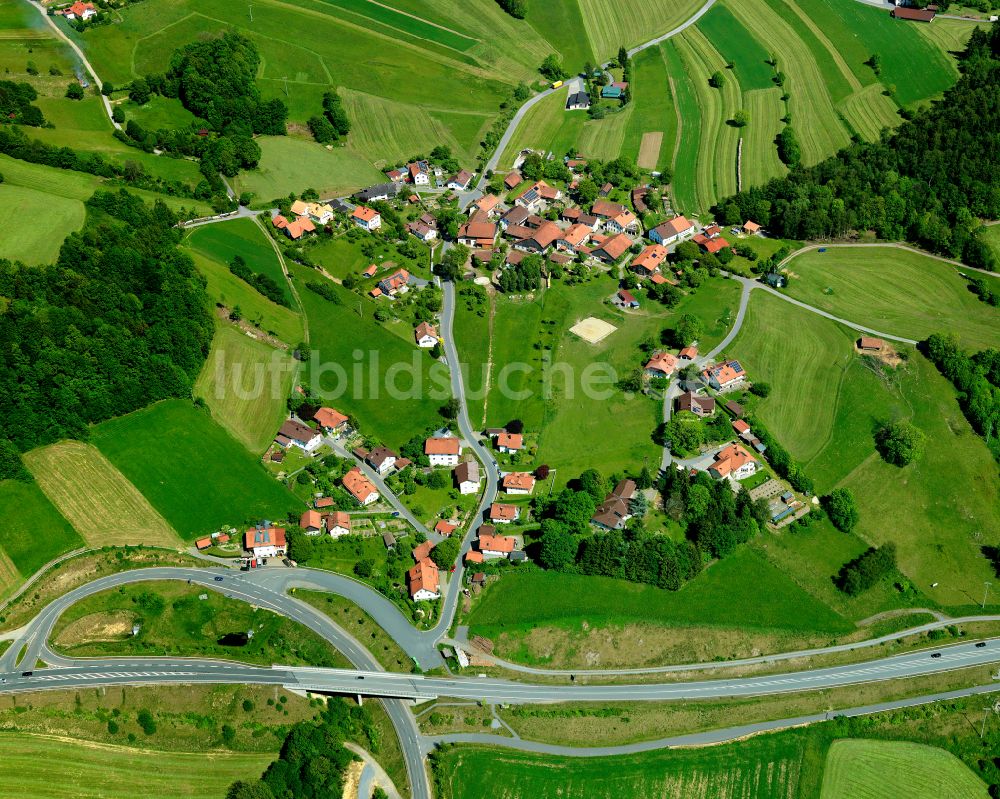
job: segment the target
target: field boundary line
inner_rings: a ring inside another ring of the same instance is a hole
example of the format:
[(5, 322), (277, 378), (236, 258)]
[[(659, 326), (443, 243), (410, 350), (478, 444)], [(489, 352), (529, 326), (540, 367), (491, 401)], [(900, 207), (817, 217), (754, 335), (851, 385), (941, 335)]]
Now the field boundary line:
[[(402, 9), (393, 7), (375, 0), (366, 0), (369, 4), (379, 6), (437, 28), (476, 42), (481, 43), (481, 39), (461, 32), (418, 16)], [(403, 32), (409, 33), (407, 30)]]
[(856, 93), (864, 88), (859, 79), (850, 68), (841, 54), (826, 35), (802, 9), (795, 3), (783, 0), (784, 5), (790, 9), (817, 38), (830, 55), (845, 79)]

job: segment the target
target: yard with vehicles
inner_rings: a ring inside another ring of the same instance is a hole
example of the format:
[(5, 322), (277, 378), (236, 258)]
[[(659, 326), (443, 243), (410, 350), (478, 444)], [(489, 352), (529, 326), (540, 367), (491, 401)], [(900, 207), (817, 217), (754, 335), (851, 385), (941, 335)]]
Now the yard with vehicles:
[(183, 400), (169, 400), (95, 426), (91, 439), (98, 449), (177, 531), (183, 540), (190, 541), (229, 525), (284, 519), (289, 512), (301, 512), (302, 503), (283, 486), (270, 477), (254, 456), (204, 411)]
[(296, 363), (289, 354), (252, 338), (233, 326), (219, 324), (209, 356), (193, 390), (194, 395), (204, 400), (215, 419), (249, 450), (255, 454), (265, 451), (287, 415), (287, 403), (296, 371)]
[(176, 546), (180, 541), (170, 523), (154, 509), (140, 491), (92, 444), (73, 441), (65, 441), (25, 453), (24, 460), (39, 486), (62, 516), (71, 522), (87, 545), (96, 547), (109, 545), (142, 544)]
[(786, 293), (815, 307), (869, 328), (920, 341), (935, 332), (955, 333), (966, 348), (977, 349), (1000, 345), (1000, 311), (977, 298), (969, 289), (969, 281), (961, 276), (962, 268), (925, 254), (902, 248), (878, 245), (867, 247), (828, 247), (808, 250), (789, 261), (785, 267), (791, 277)]
[[(1000, 493), (992, 475), (996, 467), (985, 444), (972, 431), (961, 413), (952, 387), (925, 358), (906, 345), (892, 345), (901, 360), (893, 366), (853, 350), (857, 333), (763, 293), (752, 297), (744, 325), (731, 350), (755, 377), (776, 387), (754, 410), (812, 478), (820, 495), (835, 487), (849, 487), (857, 500), (860, 520), (854, 532), (870, 543), (896, 542), (899, 568), (917, 590), (941, 605), (969, 605), (981, 600), (983, 581), (991, 579), (992, 571), (980, 551), (980, 531), (1000, 526)], [(887, 419), (908, 419), (928, 437), (925, 456), (901, 470), (883, 460), (876, 452), (873, 430)], [(905, 507), (907, 525), (886, 527), (882, 520)], [(951, 489), (957, 479), (966, 488), (959, 495)]]
[(349, 666), (349, 662), (317, 633), (270, 610), (254, 608), (240, 599), (226, 597), (218, 592), (176, 581), (134, 583), (94, 594), (72, 605), (61, 615), (52, 632), (51, 643), (55, 650), (70, 657), (158, 656), (219, 658), (264, 665), (283, 663), (341, 668)]
[[(4, 509), (4, 531), (0, 546), (0, 597), (5, 596), (25, 578), (30, 576), (55, 557), (83, 546), (85, 542), (56, 508), (35, 482), (0, 481), (0, 508)], [(36, 535), (39, 530), (45, 530), (45, 536)]]

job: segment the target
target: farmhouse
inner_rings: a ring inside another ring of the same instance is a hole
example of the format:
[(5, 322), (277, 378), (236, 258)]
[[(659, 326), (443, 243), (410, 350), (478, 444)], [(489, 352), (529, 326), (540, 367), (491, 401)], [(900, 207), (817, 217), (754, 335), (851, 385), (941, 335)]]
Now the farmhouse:
[(335, 511), (324, 516), (323, 519), (327, 533), (333, 538), (337, 538), (351, 533), (351, 519), (348, 513), (341, 511)]
[(532, 494), (535, 483), (535, 479), (531, 474), (524, 472), (512, 472), (505, 475), (502, 480), (502, 485), (505, 492), (509, 494), (523, 495)]
[(266, 521), (245, 532), (244, 541), (244, 548), (255, 557), (274, 557), (285, 554), (286, 548), (286, 529), (272, 526)]
[(702, 396), (689, 391), (683, 393), (678, 397), (677, 404), (677, 410), (691, 412), (700, 417), (705, 418), (710, 417), (714, 414), (716, 407), (716, 402), (714, 398)]
[(594, 202), (591, 210), (593, 215), (603, 221), (609, 220), (619, 216), (627, 210), (623, 205), (605, 200), (599, 199)]
[(615, 488), (596, 509), (591, 521), (596, 526), (612, 530), (621, 530), (632, 516), (629, 506), (630, 500), (634, 497), (636, 489), (636, 483), (629, 479), (624, 479), (617, 484)]
[(474, 175), (466, 170), (460, 170), (459, 172), (450, 178), (447, 182), (447, 187), (456, 190), (463, 191), (467, 189)]
[(275, 439), (276, 443), (285, 449), (290, 445), (295, 446), (308, 453), (314, 452), (322, 443), (322, 437), (319, 432), (296, 420), (290, 419), (283, 423)]
[(669, 352), (662, 351), (658, 351), (653, 353), (652, 357), (648, 360), (644, 367), (644, 372), (652, 377), (670, 377), (676, 369), (678, 365), (678, 358)]
[(473, 248), (492, 249), (495, 243), (497, 232), (497, 226), (489, 220), (488, 214), (482, 211), (476, 211), (468, 221), (461, 225), (458, 231), (458, 242), (462, 244)]
[(399, 191), (399, 185), (391, 182), (372, 186), (358, 192), (354, 196), (359, 202), (364, 203), (392, 199), (398, 195)]
[(631, 292), (625, 289), (620, 289), (615, 296), (614, 304), (624, 308), (635, 309), (639, 308), (639, 302)]
[(516, 539), (510, 536), (490, 535), (480, 534), (478, 538), (478, 548), (485, 560), (509, 557), (514, 550), (516, 545)]
[(659, 271), (661, 265), (667, 257), (667, 250), (663, 245), (657, 244), (653, 244), (644, 248), (630, 263), (629, 268), (634, 272), (642, 276), (648, 277)]
[(433, 348), (439, 341), (437, 332), (434, 326), (426, 322), (421, 322), (416, 328), (414, 333), (417, 345), (422, 348)]
[(430, 167), (427, 161), (418, 161), (407, 164), (407, 173), (409, 178), (409, 182), (415, 185), (430, 185)]
[(294, 221), (290, 222), (283, 216), (279, 214), (272, 218), (272, 223), (274, 227), (284, 232), (291, 240), (299, 240), (306, 232), (314, 232), (316, 228), (311, 219), (306, 216), (298, 216)]
[(318, 535), (323, 530), (322, 516), (318, 511), (310, 509), (304, 512), (300, 517), (299, 526), (304, 530), (307, 535)]
[(428, 457), (431, 466), (457, 466), (461, 450), (459, 438), (453, 436), (427, 438), (425, 442), (425, 453)]
[(740, 363), (734, 359), (705, 369), (701, 374), (703, 380), (714, 389), (722, 390), (734, 387), (743, 383), (746, 378), (746, 374)]
[(410, 279), (410, 273), (404, 269), (399, 269), (391, 275), (385, 278), (379, 282), (378, 287), (381, 292), (390, 296), (394, 296), (398, 293), (403, 293), (407, 290)]
[(365, 458), (366, 462), (381, 475), (388, 473), (396, 463), (397, 455), (391, 450), (384, 446), (378, 446), (371, 450)]
[(650, 230), (648, 235), (651, 240), (657, 244), (668, 245), (679, 241), (694, 234), (694, 225), (681, 215), (679, 215), (665, 222)]
[(557, 249), (564, 250), (575, 253), (578, 248), (586, 244), (593, 232), (591, 228), (583, 224), (576, 223), (571, 225), (556, 242)]
[(77, 0), (73, 4), (66, 8), (58, 10), (54, 13), (62, 15), (68, 20), (73, 20), (79, 17), (85, 22), (95, 16), (97, 12), (93, 4), (88, 2), (83, 2)]
[(508, 524), (520, 518), (520, 508), (515, 505), (499, 503), (493, 503), (490, 508), (489, 517), (491, 521), (497, 524)]
[(589, 95), (584, 91), (569, 94), (566, 105), (566, 110), (586, 110), (590, 107), (591, 103)]
[(352, 213), (352, 219), (356, 225), (366, 230), (373, 231), (377, 229), (381, 226), (381, 215), (376, 211), (366, 206), (357, 206)]
[(516, 242), (513, 246), (523, 251), (534, 253), (543, 253), (559, 239), (562, 234), (562, 230), (553, 222), (546, 221), (528, 237)]
[(411, 598), (415, 601), (425, 601), (438, 599), (440, 595), (439, 571), (436, 565), (428, 558), (424, 558), (416, 563), (407, 573), (407, 579)]
[(379, 494), (374, 485), (364, 476), (359, 467), (354, 467), (343, 476), (342, 481), (342, 485), (362, 506), (366, 506), (376, 502), (379, 498)]
[(739, 444), (734, 443), (725, 447), (714, 455), (714, 462), (709, 468), (709, 472), (714, 478), (719, 479), (727, 478), (737, 480), (753, 475), (757, 471), (758, 462)]
[(513, 453), (523, 449), (523, 435), (509, 433), (505, 431), (501, 431), (496, 436), (495, 442), (498, 450), (504, 453)]
[(349, 421), (348, 417), (329, 407), (321, 407), (314, 413), (313, 418), (325, 433), (340, 434), (347, 426)]
[(628, 250), (632, 244), (631, 238), (623, 234), (619, 234), (605, 240), (591, 252), (592, 256), (607, 264), (613, 264), (619, 260)]
[(863, 351), (870, 352), (880, 352), (884, 346), (884, 342), (881, 338), (867, 337), (861, 337), (858, 341), (858, 348)]
[(474, 494), (478, 492), (481, 480), (478, 461), (470, 460), (458, 464), (453, 471), (453, 479), (460, 493), (464, 495), (469, 494)]
[(639, 229), (639, 221), (631, 211), (625, 209), (620, 213), (613, 217), (606, 220), (604, 224), (605, 229), (612, 233), (622, 233), (626, 232), (634, 234), (638, 233)]

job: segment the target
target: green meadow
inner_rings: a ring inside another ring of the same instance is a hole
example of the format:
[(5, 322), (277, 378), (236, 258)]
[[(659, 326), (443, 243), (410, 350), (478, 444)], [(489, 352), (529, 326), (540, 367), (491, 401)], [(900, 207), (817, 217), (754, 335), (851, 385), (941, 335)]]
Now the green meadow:
[[(0, 595), (20, 581), (19, 577), (28, 577), (53, 558), (84, 545), (83, 540), (49, 500), (37, 484), (8, 480), (0, 482), (0, 513), (4, 518), (3, 530), (0, 534)], [(4, 568), (6, 558), (17, 572)]]

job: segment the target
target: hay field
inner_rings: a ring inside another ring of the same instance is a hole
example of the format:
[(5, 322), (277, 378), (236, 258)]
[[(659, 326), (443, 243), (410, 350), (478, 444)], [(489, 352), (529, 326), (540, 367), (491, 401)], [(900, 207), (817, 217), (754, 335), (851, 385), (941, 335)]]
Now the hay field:
[(94, 446), (74, 441), (65, 441), (29, 452), (24, 457), (25, 462), (47, 496), (90, 546), (97, 547), (109, 545), (144, 544), (177, 547), (180, 541), (173, 529), (136, 488)]

